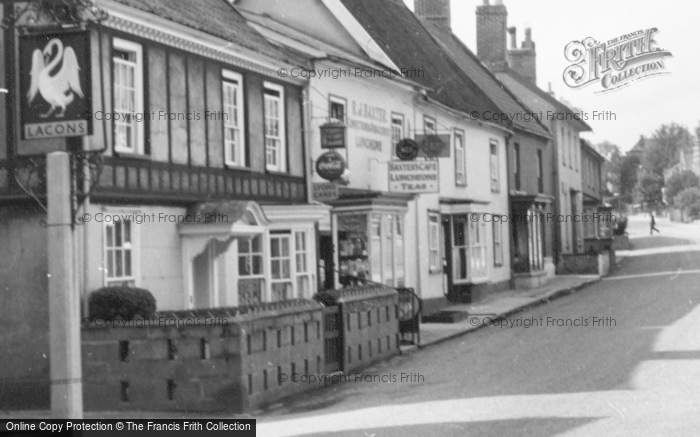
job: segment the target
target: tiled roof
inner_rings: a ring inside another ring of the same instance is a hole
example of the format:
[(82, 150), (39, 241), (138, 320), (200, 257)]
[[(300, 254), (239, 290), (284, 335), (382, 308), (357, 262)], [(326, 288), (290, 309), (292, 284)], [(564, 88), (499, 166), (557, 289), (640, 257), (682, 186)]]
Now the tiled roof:
[(523, 114), (532, 112), (532, 110), (519, 103), (516, 98), (488, 69), (469, 49), (461, 40), (446, 27), (429, 20), (420, 20), (423, 24), (456, 62), (459, 66), (488, 96), (500, 109), (504, 113), (514, 117), (513, 123), (514, 127), (519, 128), (540, 136), (549, 137), (550, 133), (543, 125), (534, 118), (526, 118)]
[[(561, 113), (565, 114), (576, 115), (574, 111), (551, 95), (538, 87), (537, 85), (510, 68), (506, 67), (503, 70), (495, 73), (499, 80), (508, 86), (515, 83), (522, 87), (526, 88), (537, 96), (534, 98), (526, 96), (511, 87), (511, 91), (520, 98), (524, 104), (535, 109), (541, 102), (545, 102)], [(581, 120), (572, 122), (577, 124), (580, 131), (592, 131), (592, 129), (588, 124)]]
[(232, 42), (251, 50), (273, 58), (283, 60), (287, 58), (286, 54), (271, 44), (261, 35), (247, 24), (243, 16), (225, 0), (194, 0), (190, 1), (178, 0), (112, 0), (118, 3), (158, 16), (162, 18)]
[[(499, 112), (498, 108), (489, 98), (459, 67), (401, 0), (340, 0), (343, 4), (399, 68), (408, 69), (421, 69), (423, 74), (407, 77), (427, 88), (429, 97), (455, 110), (466, 113), (476, 111), (481, 114), (488, 111)], [(510, 127), (512, 123), (504, 122), (500, 124)]]

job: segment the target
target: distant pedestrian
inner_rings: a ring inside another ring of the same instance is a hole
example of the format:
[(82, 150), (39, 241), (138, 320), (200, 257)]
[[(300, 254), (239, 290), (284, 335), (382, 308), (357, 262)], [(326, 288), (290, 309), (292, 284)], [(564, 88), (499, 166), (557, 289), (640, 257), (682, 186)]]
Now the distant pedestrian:
[(660, 233), (660, 231), (655, 227), (656, 223), (655, 218), (653, 212), (650, 212), (650, 216), (651, 220), (650, 225), (650, 235), (653, 235), (654, 230), (655, 231), (658, 233)]

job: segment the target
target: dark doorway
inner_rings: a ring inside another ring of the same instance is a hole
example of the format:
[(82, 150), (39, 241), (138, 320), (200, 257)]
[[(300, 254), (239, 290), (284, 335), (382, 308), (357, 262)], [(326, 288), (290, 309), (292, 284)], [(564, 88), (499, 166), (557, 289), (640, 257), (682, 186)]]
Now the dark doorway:
[(334, 248), (331, 234), (319, 235), (319, 257), (322, 262), (323, 268), (319, 275), (323, 289), (330, 290), (335, 288), (334, 279), (335, 264), (334, 263)]

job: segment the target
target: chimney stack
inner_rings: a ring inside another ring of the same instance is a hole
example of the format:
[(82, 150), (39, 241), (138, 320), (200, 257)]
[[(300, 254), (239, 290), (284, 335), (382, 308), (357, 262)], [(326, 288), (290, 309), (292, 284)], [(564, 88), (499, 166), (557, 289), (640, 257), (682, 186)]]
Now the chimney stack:
[(502, 0), (495, 0), (495, 4), (491, 5), (489, 0), (484, 0), (482, 5), (477, 6), (477, 55), (487, 65), (497, 70), (506, 66), (506, 53), (507, 13), (507, 9), (503, 4)]
[(517, 34), (516, 36), (517, 28), (515, 27), (510, 27), (508, 28), (508, 32), (510, 35), (510, 48), (512, 49), (516, 49), (517, 47)]
[(521, 45), (521, 48), (512, 47), (507, 53), (508, 65), (514, 70), (527, 79), (536, 85), (536, 51), (535, 44), (532, 40), (532, 33), (531, 28), (525, 28), (525, 38)]
[(447, 29), (451, 29), (451, 9), (450, 0), (415, 0), (415, 14), (420, 17), (437, 23), (446, 28)]

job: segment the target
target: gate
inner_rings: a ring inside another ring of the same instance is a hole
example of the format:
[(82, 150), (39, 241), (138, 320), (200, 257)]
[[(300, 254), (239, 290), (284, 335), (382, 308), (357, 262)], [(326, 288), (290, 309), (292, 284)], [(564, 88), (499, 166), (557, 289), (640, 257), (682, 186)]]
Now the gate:
[[(398, 308), (399, 330), (402, 343), (414, 344), (416, 345), (420, 344), (420, 320), (422, 312), (422, 300), (417, 296), (412, 288), (397, 288), (398, 296)], [(410, 340), (408, 339), (410, 333)]]
[(341, 309), (341, 305), (325, 306), (323, 312), (324, 321), (323, 325), (324, 333), (325, 374), (330, 374), (342, 370), (343, 360), (343, 340), (342, 336), (343, 324)]

